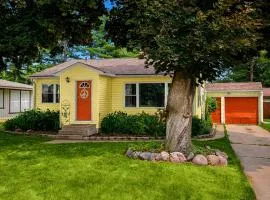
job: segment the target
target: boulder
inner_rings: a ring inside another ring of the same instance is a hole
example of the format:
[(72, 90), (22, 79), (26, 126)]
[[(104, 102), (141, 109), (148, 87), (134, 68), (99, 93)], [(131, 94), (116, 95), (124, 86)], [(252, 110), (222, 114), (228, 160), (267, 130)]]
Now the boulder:
[(139, 159), (144, 160), (151, 160), (152, 156), (152, 153), (150, 152), (143, 152), (139, 154)]
[(168, 152), (164, 151), (163, 151), (159, 154), (161, 154), (161, 157), (163, 161), (168, 161), (170, 157), (170, 154)]
[(187, 158), (187, 161), (191, 161), (194, 157), (196, 155), (192, 152), (190, 152)]
[(133, 152), (134, 153), (132, 149), (131, 151), (130, 147), (126, 152), (126, 154), (125, 155), (130, 158), (134, 157), (133, 156)]
[(218, 165), (219, 165), (220, 160), (218, 156), (214, 155), (210, 155), (206, 156), (208, 163), (209, 164), (213, 166)]
[(228, 155), (224, 152), (217, 150), (215, 151), (215, 155), (219, 156), (223, 156), (224, 158), (228, 159)]
[(151, 160), (154, 161), (162, 161), (163, 160), (161, 154), (159, 153), (152, 153)]
[(228, 164), (228, 162), (226, 158), (222, 156), (218, 156), (219, 160), (219, 165), (222, 166), (227, 166)]
[(186, 162), (187, 160), (184, 154), (180, 152), (173, 152), (171, 153), (170, 154), (170, 160), (171, 162), (180, 163)]
[(20, 133), (24, 131), (23, 130), (19, 128), (16, 128), (15, 131), (16, 132)]
[(203, 155), (199, 154), (195, 156), (192, 160), (193, 163), (197, 165), (208, 165), (208, 163), (207, 158)]
[(132, 155), (132, 158), (137, 159), (139, 158), (139, 155), (143, 152), (134, 151)]

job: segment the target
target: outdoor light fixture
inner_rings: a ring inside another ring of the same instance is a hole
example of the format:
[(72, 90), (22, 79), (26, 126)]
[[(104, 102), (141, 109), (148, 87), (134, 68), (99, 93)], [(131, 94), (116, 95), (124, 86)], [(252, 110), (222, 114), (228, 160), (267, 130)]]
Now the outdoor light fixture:
[(68, 77), (65, 78), (65, 79), (68, 84), (70, 82), (70, 78)]

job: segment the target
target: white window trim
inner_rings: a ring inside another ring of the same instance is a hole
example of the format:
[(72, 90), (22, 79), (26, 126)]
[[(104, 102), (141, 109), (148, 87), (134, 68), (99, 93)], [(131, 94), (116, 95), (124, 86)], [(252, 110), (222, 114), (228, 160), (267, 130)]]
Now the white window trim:
[[(172, 83), (170, 82), (126, 82), (128, 83), (124, 83), (124, 99), (124, 108), (131, 109), (137, 108), (150, 109), (156, 108), (158, 109), (162, 109), (166, 108), (167, 104), (168, 98), (169, 89), (168, 84)], [(149, 107), (139, 106), (140, 104), (139, 96), (140, 92), (139, 88), (139, 84), (164, 84), (164, 107)], [(136, 106), (132, 107), (127, 107), (126, 104), (126, 96), (136, 96)], [(126, 95), (126, 85), (128, 85), (129, 84), (135, 84), (136, 86), (136, 94), (134, 95)]]
[[(42, 84), (41, 87), (41, 103), (44, 104), (57, 104), (60, 102), (56, 102), (56, 98), (57, 92), (56, 94), (57, 89), (56, 91), (56, 85), (59, 85), (60, 88), (60, 85), (56, 83), (57, 84)], [(48, 86), (53, 85), (53, 102), (43, 102), (43, 97), (42, 99), (43, 91), (43, 85), (47, 85)]]

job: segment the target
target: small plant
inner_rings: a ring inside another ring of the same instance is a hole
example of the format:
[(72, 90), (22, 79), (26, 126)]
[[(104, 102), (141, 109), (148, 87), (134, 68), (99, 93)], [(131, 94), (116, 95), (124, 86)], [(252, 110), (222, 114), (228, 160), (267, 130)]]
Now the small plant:
[(211, 117), (208, 118), (204, 120), (205, 119), (200, 119), (196, 116), (192, 118), (192, 136), (195, 136), (208, 134), (210, 133), (212, 129), (212, 124), (213, 126), (212, 122)]
[(57, 131), (59, 128), (59, 113), (58, 111), (54, 111), (46, 110), (48, 111), (34, 110), (30, 110), (24, 112), (13, 118), (6, 121), (3, 125), (5, 129), (6, 130), (13, 131), (16, 129), (21, 129), (24, 131), (31, 129), (31, 130), (40, 131)]
[(212, 112), (216, 112), (215, 111), (217, 108), (217, 102), (216, 98), (211, 97), (207, 97), (206, 99), (205, 114), (206, 119), (209, 118), (210, 118)]

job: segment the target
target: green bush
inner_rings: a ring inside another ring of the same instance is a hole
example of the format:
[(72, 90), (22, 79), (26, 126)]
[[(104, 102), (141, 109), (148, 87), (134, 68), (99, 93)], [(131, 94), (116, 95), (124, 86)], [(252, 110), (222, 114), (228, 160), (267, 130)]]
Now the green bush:
[(209, 134), (211, 132), (212, 128), (212, 121), (210, 117), (205, 120), (204, 119), (200, 119), (196, 116), (192, 118), (192, 136), (195, 136)]
[(123, 112), (113, 112), (115, 113), (111, 113), (104, 117), (101, 123), (101, 129), (102, 133), (107, 134), (124, 134), (139, 135), (160, 136), (165, 136), (165, 123), (160, 120), (157, 115), (152, 115), (144, 113), (129, 115), (127, 113)]
[(25, 131), (31, 129), (31, 130), (40, 131), (57, 131), (59, 128), (59, 113), (58, 111), (54, 111), (46, 110), (48, 111), (34, 110), (30, 110), (24, 112), (13, 118), (8, 120), (3, 124), (5, 129), (6, 130), (13, 131), (18, 128), (23, 130)]

